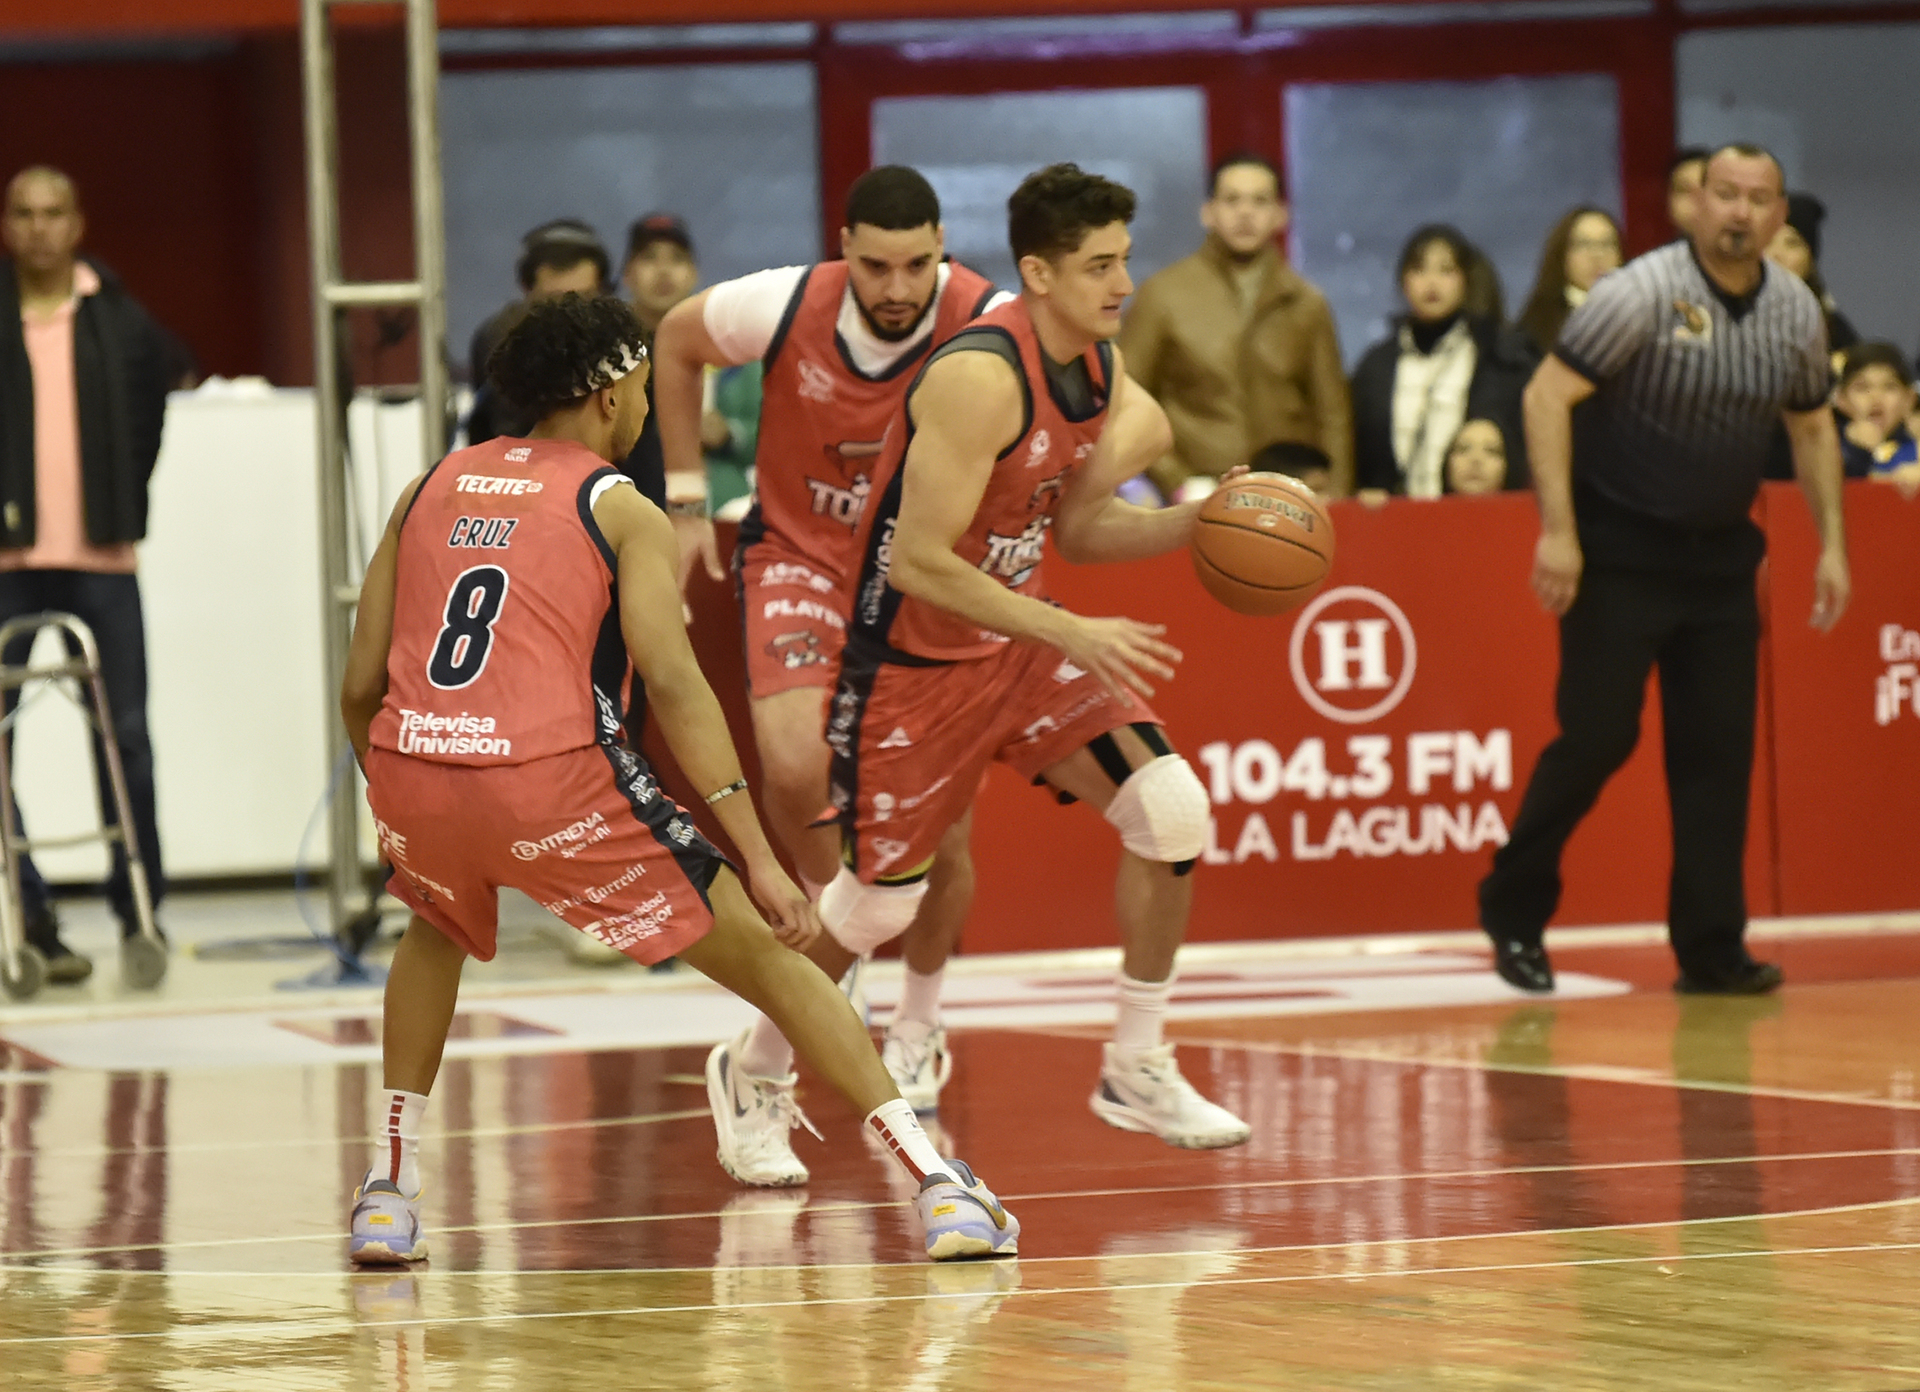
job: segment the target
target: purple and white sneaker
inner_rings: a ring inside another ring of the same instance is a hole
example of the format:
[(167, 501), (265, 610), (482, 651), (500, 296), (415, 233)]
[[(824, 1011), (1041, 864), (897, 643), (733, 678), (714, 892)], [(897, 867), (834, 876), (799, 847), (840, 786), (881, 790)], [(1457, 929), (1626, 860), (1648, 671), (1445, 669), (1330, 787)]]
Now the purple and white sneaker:
[(915, 1204), (925, 1230), (927, 1255), (935, 1261), (1017, 1255), (1020, 1223), (962, 1161), (947, 1161), (948, 1174), (934, 1175), (924, 1182)]
[(350, 1222), (349, 1260), (358, 1265), (402, 1265), (426, 1259), (427, 1239), (421, 1228), (417, 1197), (409, 1200), (390, 1180), (368, 1177), (357, 1192)]

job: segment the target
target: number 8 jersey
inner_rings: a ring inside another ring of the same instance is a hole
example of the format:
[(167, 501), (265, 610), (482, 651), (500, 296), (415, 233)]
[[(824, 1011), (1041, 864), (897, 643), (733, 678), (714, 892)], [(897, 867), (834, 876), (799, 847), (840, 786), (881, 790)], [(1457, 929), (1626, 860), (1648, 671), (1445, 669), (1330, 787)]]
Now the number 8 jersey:
[(603, 459), (573, 441), (500, 438), (449, 455), (426, 475), (399, 527), (387, 696), (371, 727), (372, 746), (435, 763), (477, 766), (520, 764), (619, 739), (630, 668), (619, 623), (614, 555), (593, 519), (591, 507), (606, 489), (628, 481)]

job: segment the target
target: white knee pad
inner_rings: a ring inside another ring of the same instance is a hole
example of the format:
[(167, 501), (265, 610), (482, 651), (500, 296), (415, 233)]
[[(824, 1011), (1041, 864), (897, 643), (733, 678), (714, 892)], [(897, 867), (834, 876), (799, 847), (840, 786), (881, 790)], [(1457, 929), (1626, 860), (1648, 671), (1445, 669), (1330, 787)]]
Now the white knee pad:
[(830, 935), (851, 953), (863, 956), (903, 933), (913, 920), (928, 885), (924, 878), (906, 885), (870, 885), (862, 883), (850, 869), (843, 868), (821, 894), (818, 907), (823, 926)]
[(1211, 816), (1208, 792), (1182, 756), (1175, 753), (1158, 757), (1138, 769), (1121, 785), (1105, 812), (1106, 819), (1118, 829), (1124, 847), (1137, 856), (1152, 861), (1177, 864), (1197, 859), (1204, 849)]

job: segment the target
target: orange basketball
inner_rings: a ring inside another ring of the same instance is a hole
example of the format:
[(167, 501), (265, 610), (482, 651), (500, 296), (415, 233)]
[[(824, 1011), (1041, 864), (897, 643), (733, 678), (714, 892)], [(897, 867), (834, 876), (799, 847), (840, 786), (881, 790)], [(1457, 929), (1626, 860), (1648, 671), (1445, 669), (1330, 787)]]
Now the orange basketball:
[(1246, 615), (1276, 615), (1292, 610), (1307, 600), (1326, 581), (1334, 556), (1334, 533), (1329, 517), (1311, 489), (1297, 479), (1274, 473), (1252, 473), (1225, 483), (1205, 500), (1191, 536), (1191, 554), (1196, 573), (1207, 591), (1231, 610)]

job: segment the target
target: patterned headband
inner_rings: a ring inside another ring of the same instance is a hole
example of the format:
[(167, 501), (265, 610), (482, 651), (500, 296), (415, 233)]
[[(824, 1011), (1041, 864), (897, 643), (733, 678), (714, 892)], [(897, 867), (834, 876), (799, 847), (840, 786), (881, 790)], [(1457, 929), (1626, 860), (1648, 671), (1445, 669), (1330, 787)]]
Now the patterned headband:
[(615, 353), (603, 359), (587, 371), (582, 395), (589, 395), (612, 385), (636, 370), (648, 361), (648, 353), (645, 344), (635, 341), (620, 346)]

